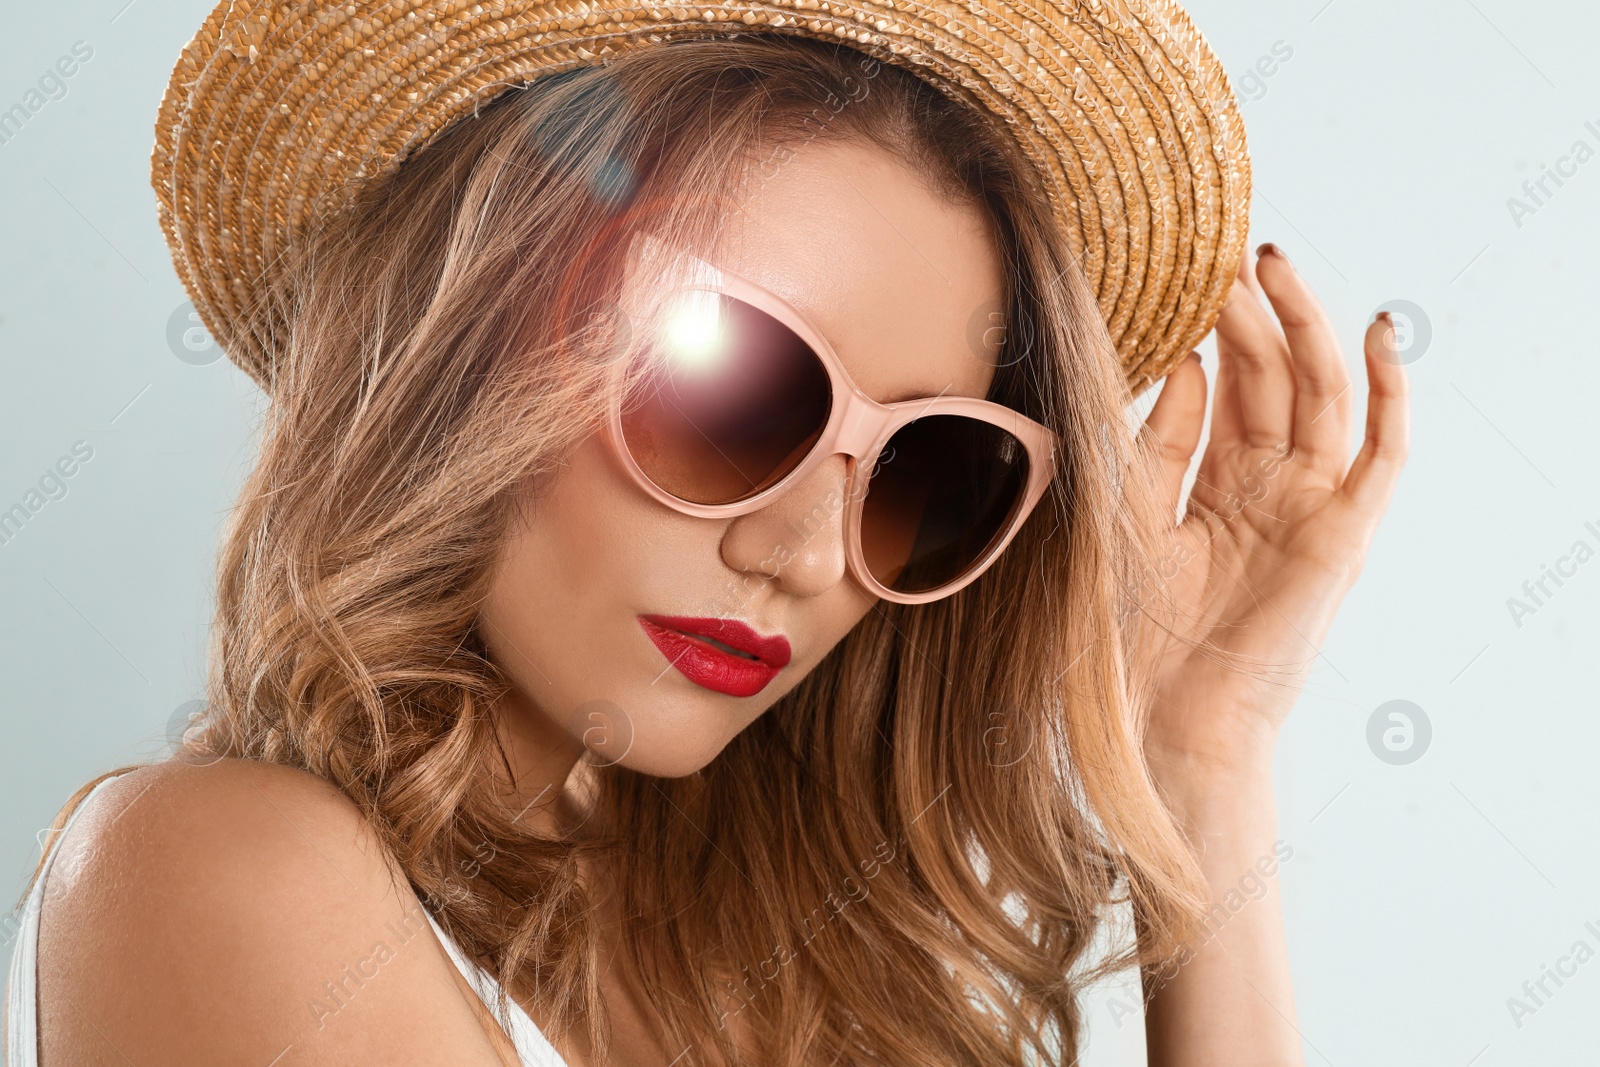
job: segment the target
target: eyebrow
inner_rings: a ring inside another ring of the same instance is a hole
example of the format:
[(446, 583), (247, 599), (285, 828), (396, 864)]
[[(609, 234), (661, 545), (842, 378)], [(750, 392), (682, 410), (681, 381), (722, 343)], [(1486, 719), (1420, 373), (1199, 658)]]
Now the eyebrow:
[[(752, 280), (722, 269), (692, 253), (688, 253), (688, 258), (697, 265), (722, 274), (727, 274), (756, 289), (769, 298), (781, 304), (789, 304), (786, 299)], [(953, 380), (934, 394), (915, 392), (895, 394), (887, 399), (877, 402), (887, 405), (921, 399), (926, 400), (945, 396), (954, 385)], [(824, 337), (825, 343), (833, 344)]]
[(891, 404), (921, 399), (933, 399), (947, 395), (953, 386), (952, 382), (936, 393), (930, 394), (917, 392), (901, 393), (896, 394), (880, 403)]

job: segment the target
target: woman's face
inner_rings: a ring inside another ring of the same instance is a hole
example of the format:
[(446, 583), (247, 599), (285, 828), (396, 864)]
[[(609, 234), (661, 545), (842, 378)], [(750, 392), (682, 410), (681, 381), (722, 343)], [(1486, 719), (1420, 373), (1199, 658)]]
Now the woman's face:
[[(685, 516), (647, 496), (625, 474), (602, 437), (584, 441), (536, 495), (529, 496), (495, 566), (479, 625), (490, 654), (514, 681), (502, 727), (525, 758), (537, 763), (591, 749), (596, 760), (667, 778), (695, 772), (810, 671), (876, 604), (848, 575), (843, 528), (847, 459), (836, 454), (764, 508), (729, 520)], [(861, 143), (811, 141), (775, 170), (751, 180), (714, 264), (762, 285), (799, 309), (833, 345), (848, 373), (866, 394), (881, 403), (933, 395), (985, 397), (996, 357), (982, 319), (1002, 298), (1003, 278), (993, 235), (979, 208), (950, 205), (894, 156)], [(697, 638), (664, 634), (641, 616), (738, 620), (766, 639), (781, 635), (790, 647), (790, 661), (752, 695), (694, 668), (703, 659), (715, 675), (721, 655)]]

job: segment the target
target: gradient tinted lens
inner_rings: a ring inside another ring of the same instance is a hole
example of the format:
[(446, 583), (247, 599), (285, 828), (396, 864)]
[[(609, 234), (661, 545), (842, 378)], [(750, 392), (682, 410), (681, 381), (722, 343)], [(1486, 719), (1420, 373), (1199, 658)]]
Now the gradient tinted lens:
[(1029, 476), (1028, 453), (1018, 438), (996, 425), (964, 416), (934, 415), (920, 418), (897, 431), (882, 451), (863, 502), (861, 540), (868, 570), (883, 586), (900, 593), (926, 593), (965, 576), (1003, 532), (1022, 499)]
[(690, 290), (669, 301), (654, 326), (644, 352), (647, 370), (621, 420), (627, 450), (647, 477), (662, 489), (684, 501), (710, 505), (737, 503), (767, 489), (799, 466), (819, 438), (831, 412), (832, 384), (820, 359), (798, 335), (770, 315), (738, 299), (708, 290)]

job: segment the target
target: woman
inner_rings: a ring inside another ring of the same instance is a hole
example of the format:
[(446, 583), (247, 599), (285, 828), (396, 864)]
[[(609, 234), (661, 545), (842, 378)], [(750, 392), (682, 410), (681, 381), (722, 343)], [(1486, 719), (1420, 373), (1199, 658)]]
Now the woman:
[[(272, 395), (261, 451), (222, 551), (209, 707), (173, 760), (110, 775), (72, 798), (41, 864), (13, 971), (10, 1037), (15, 1063), (918, 1064), (1072, 1063), (1085, 1036), (1076, 994), (1094, 977), (1135, 963), (1144, 969), (1151, 1064), (1300, 1063), (1276, 892), (1209, 925), (1204, 911), (1276, 851), (1270, 764), (1275, 737), (1390, 497), (1406, 448), (1405, 380), (1381, 320), (1367, 329), (1368, 427), (1360, 455), (1347, 462), (1353, 391), (1330, 326), (1282, 252), (1244, 259), (1220, 309), (1178, 307), (1173, 268), (1147, 296), (1167, 314), (1105, 317), (1039, 170), (990, 114), (844, 44), (758, 33), (641, 48), (494, 96), (268, 257), (252, 287), (208, 282), (193, 258), (178, 263), (216, 333)], [(1180, 523), (1173, 523), (1207, 403), (1198, 355), (1132, 364), (1127, 355), (1211, 327), (1221, 359), (1209, 442)], [(272, 61), (277, 23), (213, 16), (237, 70)], [(1109, 960), (1089, 951), (1110, 904), (1131, 900), (1138, 938)], [(196, 168), (252, 139), (203, 124), (169, 158)], [(1123, 416), (1130, 393), (1170, 374), (1142, 427)], [(163, 218), (188, 256), (202, 245), (176, 196)], [(255, 93), (262, 129), (275, 129), (270, 93)], [(240, 234), (213, 230), (219, 261)], [(330, 77), (309, 48), (296, 62)]]

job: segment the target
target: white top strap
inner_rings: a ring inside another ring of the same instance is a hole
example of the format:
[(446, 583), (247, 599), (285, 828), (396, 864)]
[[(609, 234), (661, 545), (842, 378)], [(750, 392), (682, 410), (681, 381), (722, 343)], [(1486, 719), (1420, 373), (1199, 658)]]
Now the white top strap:
[[(47, 877), (60, 852), (60, 848), (52, 848), (16, 922), (17, 938), (12, 952), (6, 998), (7, 1064), (11, 1067), (38, 1067), (37, 946), (41, 908)], [(97, 784), (72, 812), (57, 837), (63, 836), (99, 792), (117, 779), (113, 776)]]
[[(502, 1019), (523, 1067), (568, 1067), (564, 1061), (524, 1009), (508, 995), (506, 999), (509, 1018)], [(491, 975), (465, 956), (424, 906), (423, 912), (451, 959), (492, 1013), (500, 987)]]

